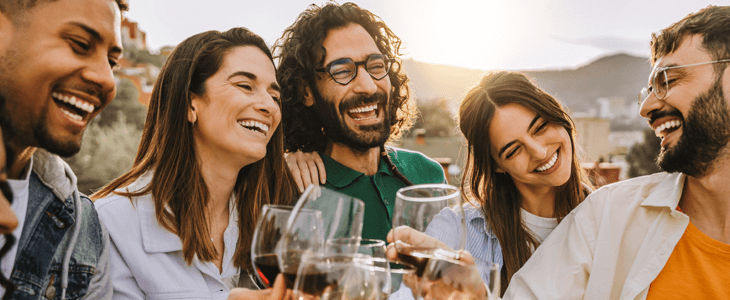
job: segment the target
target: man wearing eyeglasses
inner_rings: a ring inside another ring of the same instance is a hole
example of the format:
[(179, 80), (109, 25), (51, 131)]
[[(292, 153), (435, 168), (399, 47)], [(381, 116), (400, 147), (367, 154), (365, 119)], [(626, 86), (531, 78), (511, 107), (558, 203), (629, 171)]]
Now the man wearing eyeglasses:
[(654, 69), (640, 98), (641, 114), (662, 140), (657, 163), (665, 172), (632, 179), (604, 187), (596, 191), (564, 219), (513, 278), (504, 299), (730, 299), (730, 282), (726, 278), (730, 271), (730, 67), (730, 7), (710, 6), (675, 23), (658, 34), (652, 35), (652, 62)]
[[(376, 15), (351, 3), (340, 4), (328, 3), (321, 7), (312, 5), (300, 15), (295, 23), (285, 30), (274, 49), (280, 60), (278, 80), (282, 88), (282, 125), (285, 131), (285, 144), (287, 151), (319, 152), (322, 158), (319, 166), (303, 164), (292, 167), (296, 178), (300, 168), (306, 174), (318, 174), (317, 169), (326, 171), (327, 177), (323, 185), (363, 200), (366, 206), (363, 238), (385, 239), (391, 223), (390, 219), (397, 189), (412, 184), (445, 182), (444, 172), (438, 163), (418, 153), (385, 146), (386, 141), (398, 139), (404, 130), (411, 126), (416, 113), (415, 106), (409, 97), (408, 79), (401, 69), (397, 58), (401, 50), (401, 41)], [(312, 182), (320, 181), (319, 175), (312, 175)]]

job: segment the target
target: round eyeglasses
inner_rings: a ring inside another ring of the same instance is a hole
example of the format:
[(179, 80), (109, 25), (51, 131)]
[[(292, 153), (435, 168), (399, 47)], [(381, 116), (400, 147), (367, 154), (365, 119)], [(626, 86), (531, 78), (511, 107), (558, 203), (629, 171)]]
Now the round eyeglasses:
[(650, 76), (650, 85), (641, 89), (638, 101), (640, 107), (652, 92), (660, 100), (665, 98), (669, 89), (669, 81), (666, 70), (695, 66), (718, 63), (730, 62), (730, 59), (724, 59), (715, 61), (691, 64), (685, 65), (665, 67), (656, 67)]
[(342, 85), (347, 85), (357, 76), (358, 66), (363, 65), (368, 74), (375, 80), (380, 80), (389, 74), (388, 73), (395, 59), (393, 59), (381, 54), (375, 54), (368, 56), (365, 61), (355, 62), (350, 58), (341, 58), (333, 61), (323, 68), (314, 69), (317, 72), (327, 72), (332, 77), (334, 81)]

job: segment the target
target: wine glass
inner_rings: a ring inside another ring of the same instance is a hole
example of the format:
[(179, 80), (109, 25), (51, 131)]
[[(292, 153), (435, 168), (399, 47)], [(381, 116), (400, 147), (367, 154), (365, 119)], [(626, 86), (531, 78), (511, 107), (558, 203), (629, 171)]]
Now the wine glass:
[[(396, 195), (392, 222), (393, 228), (404, 225), (408, 226), (420, 232), (425, 232), (434, 217), (445, 210), (450, 210), (457, 215), (458, 225), (458, 249), (440, 249), (435, 246), (412, 246), (399, 240), (395, 240), (395, 247), (400, 260), (416, 267), (416, 277), (422, 277), (430, 274), (423, 274), (430, 259), (450, 258), (458, 260), (459, 254), (455, 250), (462, 250), (466, 241), (466, 227), (462, 204), (461, 193), (457, 187), (444, 184), (424, 184), (406, 187), (399, 190)], [(438, 251), (438, 257), (434, 256)]]
[[(299, 198), (287, 222), (286, 228), (276, 248), (280, 269), (287, 273), (297, 269), (305, 252), (311, 252), (320, 253), (325, 251), (325, 241), (348, 237), (360, 237), (362, 231), (364, 211), (364, 203), (360, 200), (338, 192), (318, 186), (310, 185)], [(321, 230), (315, 235), (307, 227), (301, 228), (300, 219), (305, 211), (318, 211), (322, 222)]]
[(343, 237), (341, 238), (330, 239), (326, 241), (326, 252), (335, 253), (361, 253), (372, 257), (386, 259), (386, 241), (375, 239), (363, 239), (359, 237)]
[[(420, 285), (421, 295), (428, 295), (427, 298), (436, 299), (484, 299), (493, 300), (498, 299), (500, 291), (500, 266), (491, 262), (479, 260), (475, 263), (460, 260), (456, 260), (450, 257), (441, 257), (437, 251), (434, 259), (430, 259), (426, 266), (425, 275)], [(481, 273), (488, 274), (488, 284), (482, 281)]]
[[(289, 206), (267, 204), (263, 206), (253, 237), (251, 245), (251, 254), (252, 262), (256, 275), (261, 283), (267, 288), (272, 286), (277, 275), (281, 272), (279, 266), (276, 249), (277, 243), (283, 235), (285, 229), (293, 208)], [(313, 239), (323, 239), (321, 215), (319, 211), (307, 210), (303, 210), (296, 226), (303, 232), (307, 232)], [(284, 273), (290, 275), (287, 281), (288, 288), (293, 288), (293, 280), (297, 270), (295, 269)], [(285, 255), (291, 255), (290, 253), (284, 252)]]
[(359, 253), (339, 253), (307, 252), (302, 258), (293, 291), (293, 299), (318, 299), (322, 300), (347, 299), (380, 300), (387, 300), (390, 282), (383, 279), (384, 269), (378, 266), (375, 258)]

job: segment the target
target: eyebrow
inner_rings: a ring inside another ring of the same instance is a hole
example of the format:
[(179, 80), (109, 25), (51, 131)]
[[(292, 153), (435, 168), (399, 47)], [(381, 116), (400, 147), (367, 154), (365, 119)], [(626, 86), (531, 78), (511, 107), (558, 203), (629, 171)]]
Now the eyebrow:
[[(85, 24), (77, 22), (71, 22), (71, 24), (82, 29), (92, 36), (92, 38), (98, 41), (102, 41), (103, 39), (100, 33), (96, 30), (90, 27)], [(115, 46), (110, 49), (110, 52), (117, 53), (122, 53), (123, 49), (119, 46)]]
[[(501, 148), (498, 154), (498, 157), (501, 157), (504, 152), (511, 146), (517, 142), (517, 140), (513, 140)], [(537, 114), (532, 120), (529, 125), (527, 131), (529, 132), (531, 129), (540, 118), (539, 114), (538, 116)]]
[[(237, 71), (228, 76), (229, 80), (234, 77), (239, 76), (243, 76), (248, 78), (252, 80), (257, 80), (257, 76), (255, 74), (245, 71)], [(270, 88), (276, 90), (277, 92), (281, 92), (280, 86), (275, 82), (270, 85)]]

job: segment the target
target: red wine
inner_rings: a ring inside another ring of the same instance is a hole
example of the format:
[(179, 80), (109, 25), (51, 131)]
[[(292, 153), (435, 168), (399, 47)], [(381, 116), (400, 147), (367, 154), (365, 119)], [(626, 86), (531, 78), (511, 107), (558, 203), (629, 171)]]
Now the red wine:
[(280, 272), (278, 260), (276, 254), (268, 254), (260, 256), (254, 258), (253, 263), (257, 274), (262, 283), (268, 288), (272, 286), (276, 277)]
[(398, 251), (398, 259), (412, 265), (416, 268), (415, 276), (422, 277), (426, 266), (429, 261), (433, 256), (433, 254), (436, 249), (432, 248), (417, 247), (407, 246), (402, 246)]

